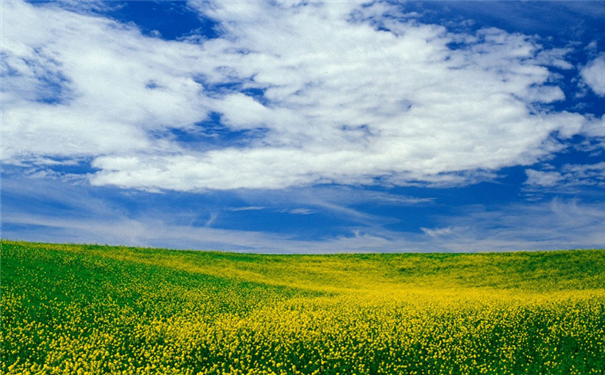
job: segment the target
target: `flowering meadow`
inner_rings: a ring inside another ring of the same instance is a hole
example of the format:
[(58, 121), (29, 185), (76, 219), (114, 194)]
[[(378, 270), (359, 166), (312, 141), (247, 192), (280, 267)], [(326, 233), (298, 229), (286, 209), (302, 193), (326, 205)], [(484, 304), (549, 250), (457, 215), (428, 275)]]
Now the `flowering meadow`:
[(2, 241), (1, 268), (1, 374), (420, 374), (605, 374), (605, 250), (461, 254), (348, 254), (326, 255), (264, 255)]

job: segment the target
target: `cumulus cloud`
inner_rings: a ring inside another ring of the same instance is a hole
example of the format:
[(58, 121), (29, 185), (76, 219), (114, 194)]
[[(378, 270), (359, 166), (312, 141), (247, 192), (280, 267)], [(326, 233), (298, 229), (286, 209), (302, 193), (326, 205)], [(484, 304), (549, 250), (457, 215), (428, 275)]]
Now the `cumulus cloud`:
[(142, 36), (135, 27), (120, 24), (105, 18), (83, 15), (53, 7), (36, 6), (19, 2), (9, 2), (3, 5), (4, 10), (2, 39), (3, 51), (2, 65), (4, 118), (3, 131), (3, 155), (9, 162), (37, 155), (73, 157), (85, 155), (92, 157), (105, 154), (120, 155), (145, 151), (158, 152), (171, 146), (153, 136), (154, 132), (161, 132), (168, 128), (184, 128), (204, 119), (207, 114), (198, 94), (202, 87), (192, 79), (192, 66), (198, 63), (199, 45), (171, 43)]
[(581, 71), (581, 75), (584, 81), (597, 95), (601, 96), (605, 96), (605, 54), (600, 54), (597, 58), (589, 62)]
[[(487, 28), (472, 35), (448, 33), (443, 27), (419, 23), (396, 7), (380, 4), (362, 7), (360, 2), (191, 2), (191, 6), (217, 23), (220, 38), (203, 40), (196, 36), (178, 42), (143, 36), (135, 27), (96, 16), (78, 14), (53, 6), (11, 2), (5, 4), (2, 65), (4, 100), (3, 158), (11, 164), (36, 157), (89, 157), (99, 171), (89, 177), (92, 184), (147, 189), (168, 189), (186, 191), (247, 188), (274, 189), (326, 183), (349, 184), (463, 184), (492, 177), (494, 170), (511, 165), (528, 165), (563, 147), (557, 138), (567, 138), (579, 132), (586, 119), (579, 114), (549, 110), (548, 105), (564, 98), (562, 90), (551, 83), (548, 65), (569, 69), (562, 50), (544, 51), (532, 37)], [(258, 132), (237, 145), (227, 140), (209, 147), (203, 141), (187, 146), (173, 136), (173, 129), (197, 135), (211, 114), (219, 115), (221, 125), (231, 132)]]

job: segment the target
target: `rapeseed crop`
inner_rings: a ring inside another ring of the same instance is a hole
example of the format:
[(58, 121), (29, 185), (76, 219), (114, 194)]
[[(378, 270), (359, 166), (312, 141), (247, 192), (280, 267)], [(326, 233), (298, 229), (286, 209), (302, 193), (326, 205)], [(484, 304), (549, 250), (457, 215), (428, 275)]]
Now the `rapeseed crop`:
[(2, 374), (445, 374), (603, 374), (605, 370), (605, 250), (479, 254), (261, 255), (95, 246), (47, 244), (2, 241), (1, 314)]

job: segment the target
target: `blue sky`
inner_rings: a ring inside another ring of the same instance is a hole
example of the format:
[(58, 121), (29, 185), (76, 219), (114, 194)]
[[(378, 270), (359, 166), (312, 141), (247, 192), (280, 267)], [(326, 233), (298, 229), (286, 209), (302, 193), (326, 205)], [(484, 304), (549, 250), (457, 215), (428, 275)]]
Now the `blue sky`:
[(605, 237), (605, 1), (408, 2), (323, 1), (187, 1), (30, 2), (2, 1), (2, 100), (2, 238), (52, 242), (94, 243), (280, 253), (479, 251), (603, 248)]

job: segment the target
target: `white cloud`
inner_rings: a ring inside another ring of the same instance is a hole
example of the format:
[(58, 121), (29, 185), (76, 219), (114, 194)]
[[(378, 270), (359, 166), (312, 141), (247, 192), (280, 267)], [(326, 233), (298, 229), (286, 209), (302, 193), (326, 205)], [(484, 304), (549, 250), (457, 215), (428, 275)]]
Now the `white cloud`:
[(420, 229), (426, 234), (432, 238), (451, 235), (452, 233), (452, 229), (451, 227), (441, 228), (437, 228), (433, 229), (425, 228), (424, 227)]
[(244, 206), (242, 207), (232, 207), (228, 208), (228, 211), (236, 212), (243, 211), (255, 211), (262, 210), (266, 209), (266, 207), (260, 206)]
[(315, 212), (316, 211), (306, 208), (297, 208), (293, 209), (284, 211), (287, 212), (291, 214), (305, 215), (314, 214)]
[(592, 181), (595, 177), (601, 181), (605, 180), (605, 162), (602, 162), (594, 164), (575, 165), (569, 164), (563, 167), (564, 172), (570, 173), (574, 176), (576, 180), (585, 180)]
[[(104, 154), (121, 155), (144, 151), (158, 152), (170, 146), (152, 136), (153, 131), (164, 131), (167, 127), (182, 128), (204, 119), (207, 113), (197, 93), (203, 88), (192, 79), (192, 67), (199, 62), (200, 46), (182, 43), (170, 43), (152, 38), (145, 38), (133, 26), (125, 26), (104, 18), (82, 15), (52, 7), (36, 6), (19, 2), (3, 2), (3, 101), (4, 107), (3, 140), (3, 157), (9, 161), (34, 155), (47, 155), (73, 157), (83, 155), (95, 156)], [(152, 81), (157, 86), (154, 90), (147, 87)]]
[(529, 169), (525, 171), (528, 178), (525, 183), (532, 186), (546, 187), (550, 187), (555, 186), (563, 180), (563, 176), (558, 172), (546, 172)]
[(597, 95), (601, 96), (605, 96), (605, 54), (601, 54), (595, 59), (589, 62), (581, 71), (581, 75), (584, 81)]
[(585, 123), (583, 127), (583, 133), (587, 136), (593, 138), (601, 139), (601, 140), (605, 138), (605, 114), (600, 119), (595, 117), (590, 117)]
[(600, 186), (605, 187), (605, 162), (590, 164), (566, 164), (561, 167), (559, 171), (549, 171), (525, 170), (528, 178), (525, 183), (531, 187), (540, 188), (572, 188), (589, 185)]
[(605, 186), (605, 162), (599, 162), (601, 163), (579, 165), (569, 164), (562, 166), (562, 172), (568, 185), (574, 186), (583, 185), (592, 185)]
[[(530, 164), (562, 147), (552, 136), (568, 137), (578, 133), (585, 120), (581, 115), (540, 109), (542, 105), (564, 98), (562, 91), (549, 82), (550, 72), (543, 64), (566, 68), (563, 50), (543, 51), (532, 38), (495, 29), (480, 30), (476, 35), (449, 34), (441, 26), (420, 24), (409, 17), (385, 20), (382, 14), (396, 11), (383, 3), (362, 9), (359, 2), (298, 3), (230, 2), (191, 2), (192, 6), (219, 23), (222, 37), (197, 44), (196, 39), (169, 42), (143, 36), (134, 28), (99, 17), (76, 14), (53, 7), (11, 2), (5, 4), (3, 47), (7, 57), (3, 65), (5, 110), (3, 157), (13, 163), (37, 156), (90, 156), (99, 172), (91, 176), (91, 184), (138, 188), (185, 190), (257, 188), (275, 189), (320, 183), (359, 184), (388, 183), (401, 185), (419, 181), (435, 184), (463, 184), (492, 176), (491, 172), (505, 166)], [(186, 148), (166, 134), (173, 127), (189, 133), (211, 112), (220, 112), (222, 123), (233, 131), (262, 128), (265, 132), (241, 145), (222, 143), (208, 151)], [(230, 83), (238, 88), (220, 94), (209, 88)], [(60, 103), (45, 103), (43, 97), (55, 95), (60, 86)], [(244, 93), (245, 89), (264, 90), (262, 99)], [(392, 31), (376, 31), (371, 22), (381, 22)], [(462, 41), (462, 48), (451, 50), (447, 44)]]

